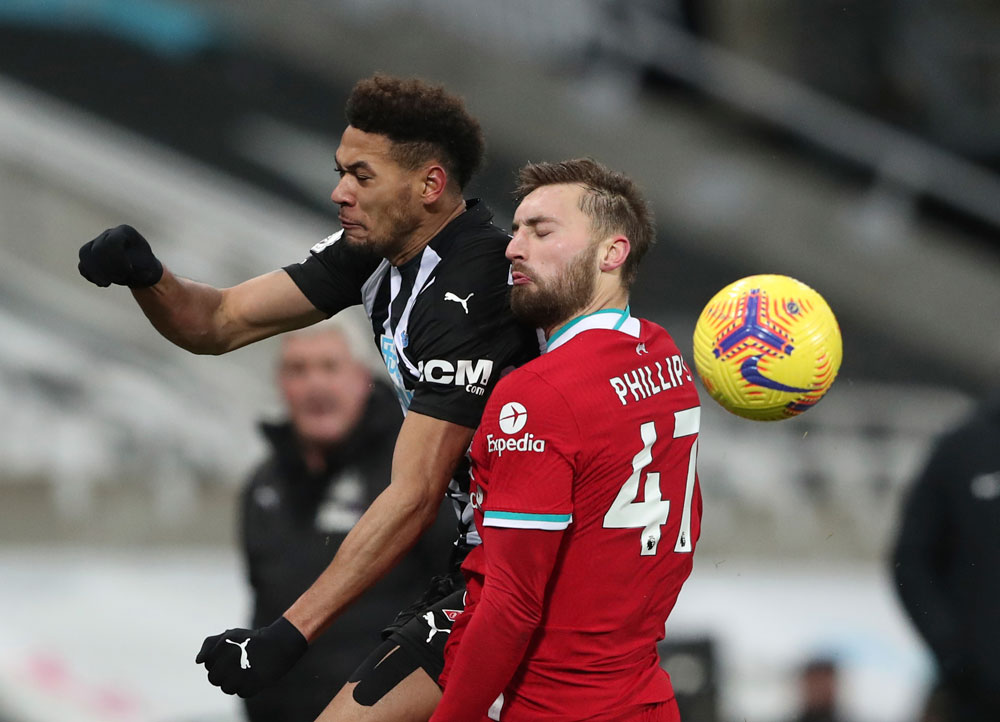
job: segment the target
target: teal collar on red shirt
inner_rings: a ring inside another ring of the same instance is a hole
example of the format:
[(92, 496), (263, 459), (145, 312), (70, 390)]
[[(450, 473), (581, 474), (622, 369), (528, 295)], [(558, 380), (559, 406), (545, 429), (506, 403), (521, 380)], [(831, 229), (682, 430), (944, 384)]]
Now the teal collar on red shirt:
[(582, 332), (595, 329), (618, 330), (631, 336), (638, 338), (640, 333), (640, 327), (639, 320), (631, 316), (630, 307), (626, 306), (625, 310), (610, 308), (601, 310), (574, 318), (559, 328), (548, 338), (545, 351), (548, 352), (562, 345)]

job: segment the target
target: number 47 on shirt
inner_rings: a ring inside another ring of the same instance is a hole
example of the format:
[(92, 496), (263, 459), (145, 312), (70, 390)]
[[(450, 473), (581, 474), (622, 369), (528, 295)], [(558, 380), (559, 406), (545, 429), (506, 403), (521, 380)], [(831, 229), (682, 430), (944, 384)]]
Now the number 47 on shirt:
[[(644, 446), (632, 459), (632, 473), (621, 487), (613, 503), (604, 516), (603, 528), (635, 528), (642, 529), (640, 540), (641, 548), (640, 555), (647, 556), (656, 554), (661, 534), (661, 527), (667, 522), (671, 501), (662, 499), (659, 472), (651, 471), (646, 473), (643, 501), (636, 501), (643, 472), (652, 461), (652, 446), (658, 438), (654, 420), (642, 424), (639, 430)], [(697, 436), (700, 425), (700, 406), (675, 412), (673, 438), (695, 436), (690, 451), (680, 528), (674, 548), (674, 552), (687, 553), (692, 552), (691, 532), (691, 508), (696, 474)]]

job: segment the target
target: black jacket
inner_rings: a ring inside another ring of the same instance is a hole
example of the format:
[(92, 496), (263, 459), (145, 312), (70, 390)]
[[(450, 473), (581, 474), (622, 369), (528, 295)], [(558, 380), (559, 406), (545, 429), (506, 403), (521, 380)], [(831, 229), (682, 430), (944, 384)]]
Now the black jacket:
[[(393, 448), (402, 418), (397, 400), (387, 385), (377, 382), (360, 423), (348, 439), (328, 455), (328, 471), (320, 476), (308, 473), (290, 424), (261, 424), (273, 452), (251, 475), (242, 495), (241, 537), (253, 600), (253, 627), (265, 626), (281, 615), (326, 567), (351, 527), (389, 482)], [(455, 528), (454, 513), (443, 508), (438, 523), (394, 570), (347, 610), (316, 642), (288, 675), (276, 685), (245, 701), (252, 722), (312, 722), (369, 652), (380, 642), (380, 630), (392, 621), (397, 611), (413, 602), (423, 592), (431, 576), (446, 571)]]
[(1000, 719), (1000, 517), (1000, 393), (995, 393), (966, 421), (938, 441), (923, 472), (914, 483), (906, 503), (894, 554), (894, 571), (900, 597), (914, 623), (939, 662), (943, 679), (958, 692), (956, 697), (981, 709), (981, 714), (969, 714), (958, 719)]

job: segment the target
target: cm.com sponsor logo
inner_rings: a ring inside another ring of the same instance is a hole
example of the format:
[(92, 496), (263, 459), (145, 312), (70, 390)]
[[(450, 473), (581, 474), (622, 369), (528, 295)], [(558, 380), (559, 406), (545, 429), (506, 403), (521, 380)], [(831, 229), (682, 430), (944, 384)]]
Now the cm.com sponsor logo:
[(488, 452), (502, 456), (504, 451), (537, 452), (544, 452), (546, 442), (542, 439), (538, 439), (531, 433), (527, 433), (519, 438), (494, 438), (492, 434), (487, 434)]

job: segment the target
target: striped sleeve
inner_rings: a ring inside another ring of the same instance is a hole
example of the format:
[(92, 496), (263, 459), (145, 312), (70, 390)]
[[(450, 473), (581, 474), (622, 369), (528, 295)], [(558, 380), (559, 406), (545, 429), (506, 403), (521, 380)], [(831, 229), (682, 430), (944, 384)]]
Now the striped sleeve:
[(381, 257), (364, 249), (359, 249), (342, 240), (341, 230), (312, 247), (306, 259), (299, 263), (287, 265), (284, 269), (304, 294), (315, 307), (330, 316), (344, 309), (362, 303), (361, 289), (366, 280), (377, 270), (381, 262)]

